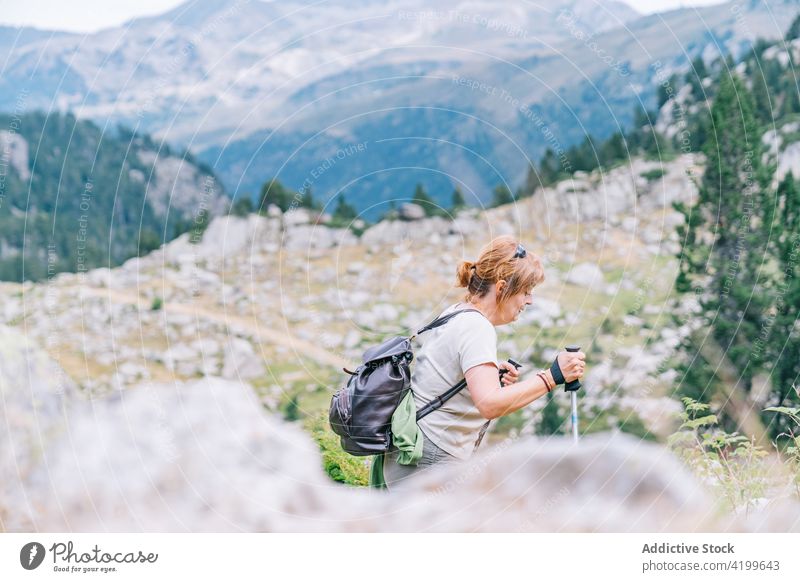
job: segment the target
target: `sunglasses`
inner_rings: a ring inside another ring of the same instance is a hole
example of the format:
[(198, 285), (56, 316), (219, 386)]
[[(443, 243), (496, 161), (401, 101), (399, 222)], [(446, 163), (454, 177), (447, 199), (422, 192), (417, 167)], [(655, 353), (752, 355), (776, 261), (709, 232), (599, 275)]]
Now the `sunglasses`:
[(526, 257), (527, 252), (525, 248), (520, 244), (518, 244), (516, 248), (515, 255), (514, 253), (513, 259), (522, 258)]

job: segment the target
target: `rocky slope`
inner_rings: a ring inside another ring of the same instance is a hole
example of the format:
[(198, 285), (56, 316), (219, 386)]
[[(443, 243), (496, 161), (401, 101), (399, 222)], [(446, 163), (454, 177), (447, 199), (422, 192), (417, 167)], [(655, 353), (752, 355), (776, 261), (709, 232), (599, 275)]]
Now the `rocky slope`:
[[(305, 209), (282, 214), (273, 207), (267, 216), (216, 218), (196, 245), (188, 233), (145, 257), (131, 259), (119, 268), (53, 276), (44, 284), (5, 287), (0, 322), (19, 327), (46, 348), (83, 390), (104, 394), (146, 381), (189, 380), (203, 375), (252, 382), (267, 407), (276, 411), (294, 397), (306, 413), (321, 409), (339, 380), (340, 366), (357, 362), (364, 348), (389, 334), (407, 333), (425, 323), (462, 294), (453, 285), (456, 262), (474, 256), (490, 237), (509, 232), (518, 236), (545, 260), (547, 278), (531, 306), (514, 325), (499, 329), (500, 356), (520, 359), (529, 370), (544, 364), (561, 345), (579, 342), (595, 361), (587, 378), (586, 417), (598, 419), (586, 429), (601, 430), (641, 416), (649, 430), (666, 431), (677, 403), (667, 397), (674, 387), (668, 360), (686, 328), (676, 328), (668, 314), (677, 247), (674, 228), (680, 217), (669, 206), (674, 199), (691, 199), (696, 189), (687, 172), (698, 172), (695, 159), (687, 155), (663, 166), (664, 174), (654, 181), (648, 172), (663, 165), (638, 159), (608, 172), (575, 176), (516, 204), (486, 211), (468, 210), (451, 220), (382, 221), (357, 238), (349, 230), (321, 227)], [(515, 429), (531, 432), (537, 404), (520, 415)]]

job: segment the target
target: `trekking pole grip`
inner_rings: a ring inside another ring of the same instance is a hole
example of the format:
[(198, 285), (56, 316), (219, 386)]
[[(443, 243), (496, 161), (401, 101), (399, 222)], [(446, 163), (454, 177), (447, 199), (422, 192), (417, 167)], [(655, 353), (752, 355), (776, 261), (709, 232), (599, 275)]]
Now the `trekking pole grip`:
[[(576, 391), (580, 389), (582, 385), (578, 379), (565, 383), (565, 392), (572, 392)], [(570, 345), (565, 348), (567, 352), (579, 352), (581, 348), (576, 345)]]
[[(507, 361), (511, 364), (517, 369), (520, 369), (523, 365), (519, 363), (518, 362), (511, 358), (510, 357)], [(503, 375), (509, 371), (507, 369), (503, 369), (499, 371), (500, 380), (501, 379), (502, 380)]]

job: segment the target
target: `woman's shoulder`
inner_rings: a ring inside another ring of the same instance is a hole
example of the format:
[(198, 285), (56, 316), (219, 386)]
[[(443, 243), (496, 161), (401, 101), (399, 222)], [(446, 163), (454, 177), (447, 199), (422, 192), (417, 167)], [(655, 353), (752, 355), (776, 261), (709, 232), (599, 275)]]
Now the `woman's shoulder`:
[(457, 303), (450, 307), (445, 314), (453, 311), (470, 310), (453, 318), (452, 322), (455, 323), (454, 328), (468, 328), (472, 329), (477, 328), (495, 331), (495, 329), (491, 322), (480, 312), (471, 307), (470, 305), (462, 303)]

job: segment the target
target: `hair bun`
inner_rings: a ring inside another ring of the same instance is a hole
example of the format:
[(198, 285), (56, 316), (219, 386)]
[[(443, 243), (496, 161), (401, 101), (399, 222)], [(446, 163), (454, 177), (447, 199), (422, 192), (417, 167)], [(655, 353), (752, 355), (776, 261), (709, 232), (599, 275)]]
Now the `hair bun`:
[(457, 287), (468, 287), (473, 270), (475, 270), (476, 264), (469, 261), (462, 261), (459, 266), (457, 270)]

